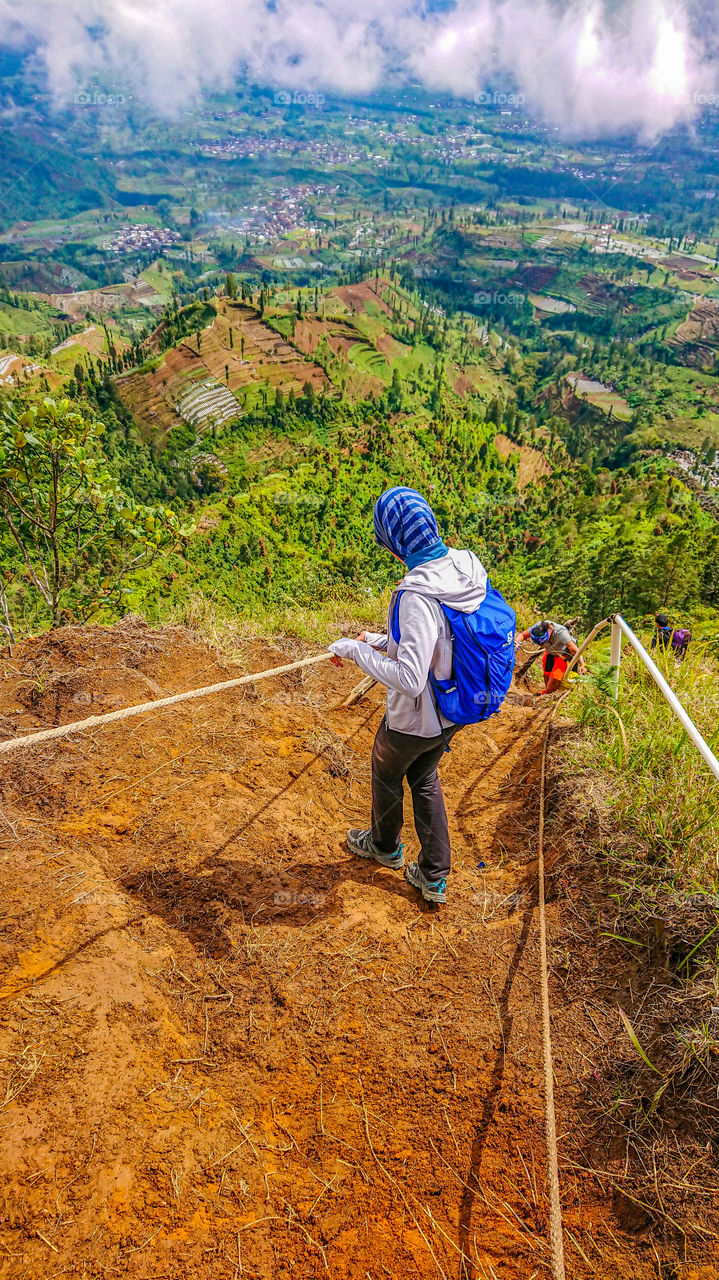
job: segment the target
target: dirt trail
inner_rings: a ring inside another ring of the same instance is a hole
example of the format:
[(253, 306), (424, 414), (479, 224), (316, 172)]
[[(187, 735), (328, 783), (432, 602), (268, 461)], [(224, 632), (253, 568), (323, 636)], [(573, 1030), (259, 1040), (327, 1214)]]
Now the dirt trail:
[[(550, 1275), (546, 1204), (536, 919), (536, 820), (540, 719), (519, 706), (458, 737), (443, 768), (456, 859), (449, 905), (441, 911), (423, 906), (401, 876), (349, 856), (344, 830), (367, 822), (370, 744), (382, 711), (378, 689), (352, 710), (329, 710), (357, 677), (349, 664), (342, 672), (323, 667), (58, 743), (0, 768), (4, 904), (0, 943), (1, 1267), (7, 1277), (93, 1276), (204, 1277), (450, 1277), (465, 1280), (521, 1280)], [(153, 632), (131, 618), (111, 629), (67, 629), (24, 646), (4, 666), (0, 727), (5, 732), (69, 720), (239, 673), (183, 629)], [(581, 1174), (573, 1134), (600, 1025), (555, 981), (552, 989), (568, 1276), (656, 1277), (654, 1257), (589, 1175)], [(287, 660), (287, 651), (257, 644), (246, 655), (245, 668), (256, 671)], [(549, 844), (550, 886), (561, 886), (561, 849)], [(549, 904), (550, 937), (562, 902)], [(408, 853), (417, 854), (411, 822), (407, 825)]]

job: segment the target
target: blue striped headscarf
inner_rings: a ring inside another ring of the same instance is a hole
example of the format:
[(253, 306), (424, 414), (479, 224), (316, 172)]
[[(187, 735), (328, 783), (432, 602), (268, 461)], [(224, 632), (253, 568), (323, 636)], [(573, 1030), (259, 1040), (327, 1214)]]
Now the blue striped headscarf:
[(438, 558), (447, 554), (447, 549), (440, 535), (435, 516), (428, 502), (416, 491), (407, 487), (395, 487), (382, 494), (375, 504), (374, 513), (374, 528), (376, 543), (394, 553), (411, 569), (424, 562)]

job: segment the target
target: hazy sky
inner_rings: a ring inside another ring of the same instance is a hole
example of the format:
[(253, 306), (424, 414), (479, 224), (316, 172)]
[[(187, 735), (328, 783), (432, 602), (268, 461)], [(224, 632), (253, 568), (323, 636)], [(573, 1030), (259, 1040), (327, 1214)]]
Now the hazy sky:
[(4, 0), (1, 41), (24, 49), (45, 68), (52, 92), (61, 103), (100, 78), (104, 87), (131, 92), (154, 109), (170, 115), (189, 108), (202, 88), (226, 88), (238, 78), (300, 90), (363, 94), (393, 82), (420, 82), (431, 90), (470, 98), (486, 89), (523, 95), (528, 111), (547, 117), (570, 136), (631, 130), (647, 138), (719, 101), (715, 29), (719, 0), (545, 0), (354, 0)]

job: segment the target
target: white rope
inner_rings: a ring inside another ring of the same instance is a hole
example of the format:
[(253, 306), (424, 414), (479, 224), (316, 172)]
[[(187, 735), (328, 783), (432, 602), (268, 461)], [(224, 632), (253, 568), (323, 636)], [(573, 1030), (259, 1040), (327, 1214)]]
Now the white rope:
[(0, 743), (0, 754), (4, 754), (107, 724), (120, 721), (149, 712), (154, 712), (193, 699), (204, 697), (264, 679), (284, 675), (304, 667), (328, 660), (332, 655), (326, 652), (287, 665), (247, 675), (227, 681), (96, 716), (92, 716), (84, 720), (36, 732), (24, 738), (11, 739)]
[(545, 902), (545, 871), (544, 846), (546, 767), (552, 722), (557, 708), (569, 694), (564, 694), (555, 707), (548, 722), (541, 760), (538, 851), (540, 974), (546, 1133), (547, 1164), (550, 1204), (550, 1245), (553, 1280), (565, 1280), (562, 1216), (559, 1183), (558, 1157), (551, 1034)]

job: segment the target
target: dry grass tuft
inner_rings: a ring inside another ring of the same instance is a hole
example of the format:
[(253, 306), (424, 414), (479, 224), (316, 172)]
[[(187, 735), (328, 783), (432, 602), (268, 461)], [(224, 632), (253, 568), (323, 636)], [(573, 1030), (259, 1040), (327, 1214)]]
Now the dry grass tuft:
[(170, 620), (170, 624), (183, 626), (196, 633), (209, 645), (231, 661), (241, 664), (246, 655), (247, 647), (254, 637), (253, 630), (248, 620), (238, 617), (201, 592), (193, 591), (183, 605), (178, 607)]
[[(355, 636), (368, 626), (380, 629), (385, 625), (389, 596), (388, 590), (377, 595), (364, 594), (360, 597), (329, 590), (318, 606), (312, 607), (290, 603), (286, 605), (269, 605), (257, 600), (243, 612), (236, 612), (198, 591), (192, 593), (168, 621), (172, 624), (185, 626), (201, 635), (206, 641), (232, 660), (241, 661), (248, 645), (253, 641), (271, 639), (271, 643), (297, 655), (303, 652), (302, 645), (324, 645), (341, 635)], [(299, 642), (299, 649), (291, 648)]]
[(318, 729), (312, 731), (305, 740), (307, 748), (323, 758), (326, 762), (331, 776), (350, 780), (366, 776), (368, 772), (367, 766), (361, 762), (355, 752), (347, 746), (343, 739), (329, 729)]

